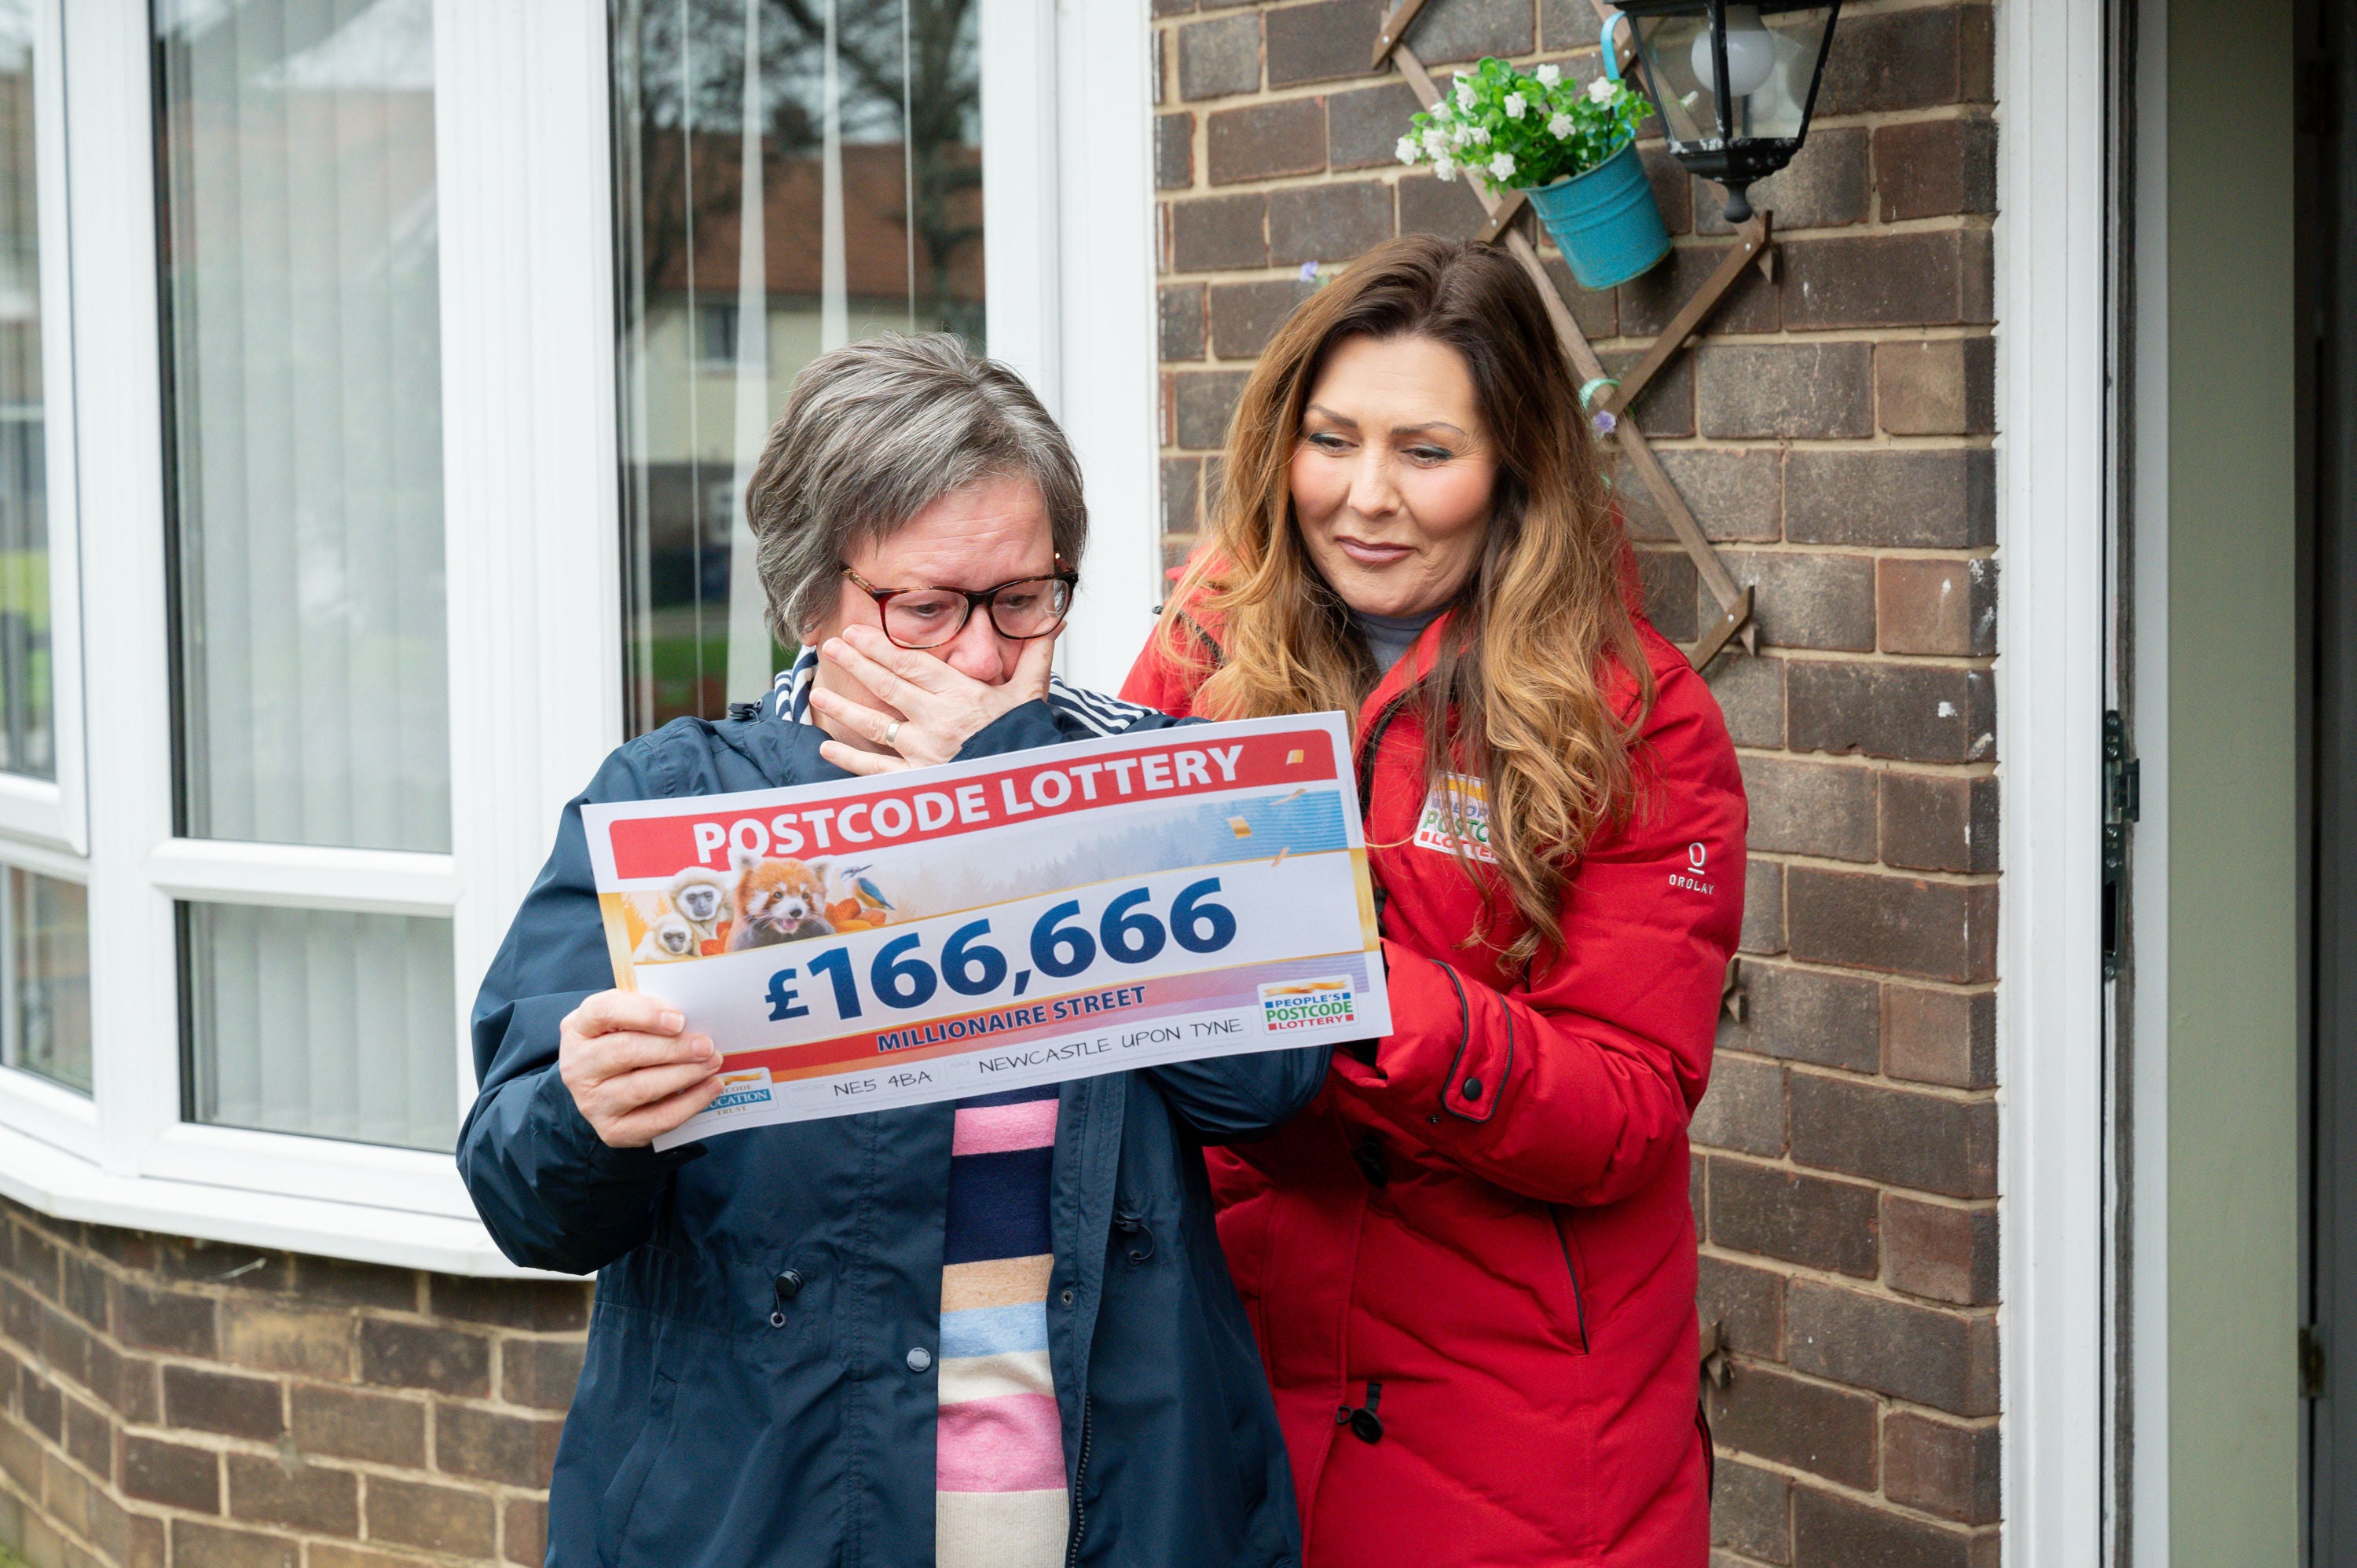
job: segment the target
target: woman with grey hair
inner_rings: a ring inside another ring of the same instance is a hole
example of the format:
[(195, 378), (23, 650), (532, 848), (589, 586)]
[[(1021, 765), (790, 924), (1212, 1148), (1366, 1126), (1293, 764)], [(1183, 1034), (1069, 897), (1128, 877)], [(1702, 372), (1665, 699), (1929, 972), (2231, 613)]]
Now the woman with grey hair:
[(798, 379), (746, 497), (773, 628), (809, 648), (764, 703), (741, 705), (722, 724), (683, 719), (620, 747), (561, 818), (554, 849), (486, 977), (473, 1016), (479, 1096), (462, 1133), (457, 1161), (488, 1229), (518, 1264), (599, 1276), (587, 1360), (558, 1451), (547, 1518), (550, 1568), (771, 1568), (854, 1561), (966, 1568), (1297, 1563), (1298, 1519), (1274, 1407), (1213, 1228), (1202, 1145), (1264, 1135), (1309, 1101), (1326, 1075), (1324, 1048), (1217, 1058), (943, 1104), (750, 1129), (661, 1153), (651, 1143), (711, 1103), (721, 1083), (716, 1048), (651, 997), (614, 989), (580, 811), (585, 803), (743, 791), (997, 754), (1171, 723), (1160, 714), (1061, 685), (1048, 665), (1071, 597), (1086, 525), (1077, 467), (1060, 432), (1015, 374), (940, 337), (868, 338), (813, 360)]

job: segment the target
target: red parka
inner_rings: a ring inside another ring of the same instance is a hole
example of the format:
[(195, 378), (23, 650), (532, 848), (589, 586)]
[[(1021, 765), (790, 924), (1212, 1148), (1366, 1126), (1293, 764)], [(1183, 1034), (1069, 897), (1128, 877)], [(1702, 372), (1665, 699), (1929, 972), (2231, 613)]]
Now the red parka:
[[(1421, 703), (1408, 694), (1437, 648), (1445, 617), (1380, 682), (1359, 714), (1359, 764), (1373, 876), (1386, 895), (1383, 924), (1394, 1031), (1369, 1054), (1339, 1051), (1318, 1100), (1269, 1140), (1209, 1152), (1222, 1239), (1273, 1384), (1303, 1509), (1308, 1568), (1598, 1564), (1699, 1568), (1707, 1561), (1709, 1447), (1698, 1404), (1695, 1235), (1688, 1192), (1687, 1120), (1706, 1088), (1725, 971), (1741, 924), (1747, 811), (1737, 760), (1714, 696), (1672, 645), (1639, 622), (1656, 687), (1637, 757), (1644, 797), (1624, 828), (1602, 834), (1574, 869), (1562, 903), (1562, 950), (1525, 969), (1501, 951), (1522, 929), (1500, 886), (1488, 943), (1465, 944), (1484, 921), (1485, 901), (1428, 814)], [(1122, 696), (1184, 715), (1204, 671), (1168, 658), (1157, 639), (1136, 662)], [(1638, 683), (1616, 664), (1609, 687), (1625, 719), (1638, 711)]]

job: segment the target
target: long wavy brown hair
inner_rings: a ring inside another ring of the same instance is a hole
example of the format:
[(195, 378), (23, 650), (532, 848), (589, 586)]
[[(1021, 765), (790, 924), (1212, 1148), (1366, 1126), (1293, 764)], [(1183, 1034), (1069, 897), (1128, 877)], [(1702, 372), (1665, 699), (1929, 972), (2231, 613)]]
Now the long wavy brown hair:
[[(1503, 949), (1517, 962), (1560, 945), (1559, 903), (1568, 870), (1600, 832), (1627, 819), (1639, 789), (1633, 747), (1654, 687), (1623, 593), (1623, 542), (1573, 377), (1534, 282), (1507, 253), (1486, 244), (1411, 235), (1377, 246), (1296, 309), (1269, 343), (1240, 398), (1227, 437), (1224, 488), (1212, 536), (1184, 575), (1173, 605), (1200, 607), (1216, 628), (1217, 658), (1194, 703), (1207, 717), (1243, 718), (1339, 709), (1353, 718), (1380, 676), (1342, 602), (1316, 569), (1298, 533), (1288, 482), (1306, 403), (1330, 351), (1346, 338), (1421, 336), (1452, 348), (1466, 363), (1499, 467), (1479, 564), (1451, 606), (1436, 665), (1420, 685), (1427, 785), (1452, 770), (1481, 779), (1499, 877), (1526, 929)], [(1201, 667), (1209, 657), (1198, 631), (1172, 614), (1160, 629), (1169, 657)], [(1605, 682), (1614, 662), (1638, 682), (1641, 706), (1632, 723), (1616, 715)], [(1496, 912), (1494, 889), (1458, 851), (1463, 866)]]

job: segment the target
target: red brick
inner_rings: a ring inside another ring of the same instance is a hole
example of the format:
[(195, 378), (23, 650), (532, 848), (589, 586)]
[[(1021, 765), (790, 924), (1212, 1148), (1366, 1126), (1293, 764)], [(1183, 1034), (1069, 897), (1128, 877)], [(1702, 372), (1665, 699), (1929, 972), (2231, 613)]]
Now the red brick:
[(231, 1362), (264, 1370), (347, 1380), (351, 1376), (353, 1318), (349, 1311), (279, 1305), (268, 1303), (231, 1300), (221, 1305), (222, 1358)]
[(1268, 262), (1265, 231), (1266, 198), (1259, 192), (1178, 200), (1169, 204), (1173, 270), (1181, 273), (1266, 266)]
[(514, 1415), (461, 1405), (439, 1404), (435, 1414), (436, 1467), (445, 1472), (533, 1489), (547, 1487), (562, 1423), (558, 1420)]
[(1709, 1162), (1709, 1238), (1716, 1246), (1868, 1279), (1878, 1273), (1878, 1195), (1872, 1187), (1714, 1156)]
[(1224, 446), (1230, 420), (1247, 378), (1245, 371), (1215, 371), (1183, 372), (1174, 377), (1176, 417), (1176, 445), (1183, 448), (1217, 451)]
[(55, 1241), (33, 1225), (19, 1225), (6, 1228), (14, 1233), (13, 1248), (0, 1255), (0, 1264), (39, 1295), (49, 1300), (59, 1300), (61, 1291), (60, 1251)]
[[(1550, 246), (1540, 251), (1542, 267), (1571, 313), (1576, 324), (1592, 343), (1619, 335), (1616, 289), (1588, 290), (1577, 285), (1567, 265)], [(1541, 237), (1544, 233), (1526, 218), (1520, 221), (1525, 231)], [(1667, 467), (1668, 451), (1659, 454)]]
[(80, 1321), (56, 1307), (43, 1303), (38, 1308), (39, 1328), (38, 1350), (56, 1373), (87, 1386), (89, 1380), (89, 1358), (95, 1339)]
[(1697, 1307), (1701, 1322), (1718, 1325), (1721, 1346), (1747, 1356), (1781, 1360), (1783, 1354), (1783, 1303), (1787, 1276), (1708, 1253), (1699, 1258)]
[(1727, 439), (1859, 438), (1872, 434), (1871, 344), (1858, 342), (1737, 345), (1706, 342), (1690, 356), (1697, 367), (1698, 427), (1706, 437)]
[(1997, 563), (1989, 558), (1888, 557), (1878, 562), (1877, 618), (1880, 645), (1886, 653), (1985, 657), (1996, 653)]
[(1661, 142), (1649, 140), (1640, 142), (1639, 153), (1664, 228), (1673, 237), (1693, 232), (1695, 200), (1695, 182)]
[(1997, 1403), (1996, 1339), (1992, 1319), (1971, 1317), (1804, 1279), (1793, 1280), (1787, 1303), (1787, 1355), (1793, 1369), (1963, 1415), (1994, 1415)]
[(511, 1280), (447, 1275), (430, 1275), (430, 1310), (434, 1315), (505, 1327), (542, 1332), (578, 1330), (587, 1326), (593, 1290), (585, 1283)]
[(1189, 111), (1157, 114), (1154, 121), (1156, 186), (1159, 190), (1184, 189), (1191, 187), (1194, 181), (1193, 137), (1195, 116)]
[(1978, 1538), (1954, 1529), (1803, 1487), (1795, 1487), (1793, 1499), (1794, 1549), (1796, 1563), (1854, 1568), (1996, 1568), (1995, 1534)]
[[(1498, 0), (1430, 0), (1406, 32), (1406, 40), (1427, 65), (1461, 61), (1471, 62), (1489, 55), (1505, 58), (1528, 54), (1534, 47), (1532, 7), (1521, 0), (1501, 5)], [(1370, 27), (1362, 33), (1372, 44), (1375, 29)]]
[(1788, 1082), (1792, 1157), (1798, 1165), (1921, 1191), (1968, 1198), (1996, 1197), (1996, 1115), (1994, 1102), (1902, 1090), (1863, 1080), (1795, 1071)]
[(1996, 779), (1987, 776), (1932, 775), (1893, 771), (1881, 775), (1879, 854), (1885, 865), (1910, 869), (1986, 874), (1997, 870), (1998, 813)]
[[(1332, 93), (1328, 97), (1329, 166), (1337, 171), (1395, 166), (1395, 141), (1407, 131), (1412, 115), (1422, 108), (1408, 85), (1394, 76), (1382, 85)], [(1286, 27), (1314, 7), (1296, 7), (1271, 14), (1272, 34), (1281, 17)], [(1365, 57), (1361, 52), (1358, 63), (1363, 68)]]
[(1962, 214), (1991, 215), (1996, 205), (1996, 127), (1986, 116), (1970, 115), (1959, 118), (1903, 123), (1878, 127), (1874, 134), (1873, 152), (1880, 216), (1885, 222)]
[(17, 1379), (17, 1407), (27, 1424), (54, 1443), (62, 1443), (64, 1396), (55, 1384), (42, 1378), (28, 1366), (20, 1368)]
[(1784, 1145), (1784, 1106), (1781, 1067), (1773, 1062), (1721, 1053), (1715, 1058), (1708, 1090), (1690, 1119), (1689, 1135), (1695, 1144), (1774, 1158), (1782, 1155)]
[(1787, 727), (1786, 661), (1777, 657), (1743, 655), (1738, 643), (1736, 650), (1715, 660), (1704, 672), (1736, 746), (1779, 748), (1786, 744)]
[(173, 1568), (296, 1568), (301, 1560), (301, 1545), (293, 1538), (210, 1525), (187, 1520), (174, 1520), (169, 1523)]
[[(30, 1430), (11, 1418), (0, 1414), (0, 1476), (13, 1477), (31, 1496), (39, 1497), (42, 1487), (44, 1451), (38, 1440)], [(0, 1498), (7, 1495), (5, 1488), (0, 1488)]]
[(163, 1368), (166, 1422), (173, 1426), (274, 1442), (285, 1429), (282, 1386), (274, 1380), (176, 1364)]
[(1199, 283), (1161, 285), (1157, 290), (1158, 358), (1164, 361), (1200, 360), (1205, 357), (1207, 312), (1204, 285)]
[(1255, 358), (1299, 303), (1315, 292), (1315, 286), (1291, 278), (1212, 285), (1210, 291), (1210, 321), (1212, 349), (1222, 360)]
[(1998, 1287), (1997, 1215), (1994, 1209), (1932, 1203), (1888, 1193), (1883, 1197), (1882, 1228), (1887, 1283), (1906, 1294), (1962, 1305), (1996, 1305)]
[[(1655, 452), (1661, 466), (1707, 538), (1717, 542), (1772, 542), (1781, 534), (1782, 463), (1778, 453), (1764, 450), (1667, 447)], [(1666, 542), (1675, 537), (1656, 499), (1624, 456), (1619, 461), (1614, 492), (1632, 539)]]
[(1786, 876), (1787, 941), (1793, 959), (1960, 983), (1995, 979), (1997, 889), (1995, 885), (1920, 881), (1873, 874), (1848, 874), (1792, 865)]
[(1882, 987), (1882, 1032), (1885, 1071), (1894, 1078), (1964, 1089), (1986, 1089), (1995, 1085), (1995, 994), (1990, 991), (1962, 993), (1887, 984)]
[(369, 1540), (480, 1559), (496, 1556), (496, 1521), (493, 1499), (479, 1492), (371, 1475), (368, 1483), (366, 1534)]
[[(1862, 1072), (1874, 1071), (1879, 1059), (1878, 992), (1878, 983), (1856, 977), (1746, 960), (1739, 970), (1746, 1004), (1741, 1021), (1722, 1018), (1718, 1029), (1719, 1046), (1787, 1059)], [(1764, 863), (1754, 863), (1755, 875)]]
[(65, 1402), (65, 1448), (73, 1458), (96, 1475), (110, 1476), (113, 1473), (113, 1454), (114, 1424), (102, 1412), (70, 1399)]
[(1877, 808), (1877, 773), (1863, 767), (1747, 755), (1740, 758), (1744, 787), (1750, 809), (1749, 845), (1760, 850), (1855, 861), (1871, 861), (1875, 854)]
[(1885, 1418), (1883, 1435), (1886, 1494), (1894, 1501), (1967, 1525), (1996, 1522), (2000, 1508), (2000, 1434), (1996, 1423), (1962, 1426), (1909, 1412), (1895, 1412)]
[(124, 1357), (103, 1340), (94, 1340), (91, 1348), (90, 1388), (94, 1394), (126, 1420), (151, 1423), (159, 1418), (160, 1400), (156, 1363), (142, 1359)]
[(1207, 164), (1209, 182), (1213, 186), (1318, 172), (1324, 167), (1326, 132), (1322, 102), (1313, 98), (1283, 100), (1212, 112), (1207, 121)]
[[(1705, 1385), (1705, 1398), (1715, 1439), (1721, 1444), (1773, 1463), (1803, 1470), (1856, 1488), (1874, 1487), (1878, 1466), (1875, 1401), (1871, 1396), (1806, 1380), (1751, 1362), (1738, 1363), (1727, 1388)], [(1842, 1562), (1846, 1560), (1802, 1558), (1802, 1562)]]
[(1815, 110), (1818, 116), (1920, 109), (1984, 98), (1987, 91), (1988, 7), (1970, 5), (1843, 16), (1826, 59)]
[(292, 1434), (296, 1448), (302, 1453), (371, 1461), (390, 1466), (421, 1468), (425, 1465), (425, 1408), (413, 1399), (297, 1383), (291, 1391)]
[(151, 1437), (126, 1434), (123, 1445), (121, 1487), (129, 1498), (166, 1504), (187, 1510), (211, 1514), (220, 1512), (219, 1462), (215, 1452)]
[(1487, 223), (1487, 213), (1463, 178), (1443, 181), (1429, 174), (1403, 177), (1397, 183), (1398, 225), (1400, 233), (1432, 233), (1458, 239), (1475, 238)]
[[(1777, 233), (1863, 223), (1870, 212), (1867, 130), (1857, 127), (1813, 126), (1802, 149), (1787, 168), (1750, 187), (1749, 197), (1754, 208), (1772, 213)], [(1697, 182), (1697, 189), (1713, 195), (1696, 203), (1695, 229), (1700, 235), (1730, 233), (1715, 183)]]
[(1894, 435), (1986, 435), (1994, 432), (1994, 339), (1986, 336), (1963, 338), (1914, 339), (1878, 343), (1875, 348), (1878, 417), (1882, 430)]
[(1710, 1498), (1711, 1543), (1739, 1552), (1748, 1560), (1780, 1565), (1791, 1563), (1790, 1499), (1792, 1483), (1783, 1475), (1721, 1457), (1713, 1473)]
[(294, 1287), (294, 1260), (289, 1254), (258, 1250), (247, 1246), (175, 1237), (159, 1245), (156, 1271), (165, 1281), (202, 1285), (225, 1285), (236, 1291), (284, 1294)]
[[(1741, 950), (1748, 954), (1775, 954), (1784, 951), (1783, 899), (1783, 868), (1781, 863), (1753, 858), (1747, 867), (1744, 912), (1738, 940)], [(1747, 1027), (1749, 1017), (1749, 972), (1747, 966), (1742, 984), (1747, 993), (1745, 1022), (1722, 1020), (1720, 1027)]]
[[(1696, 368), (1693, 355), (1682, 355), (1671, 361), (1642, 390), (1627, 414), (1647, 436), (1658, 439), (1683, 437), (1695, 434)], [(1606, 352), (1598, 357), (1608, 375), (1619, 376), (1630, 370), (1640, 357), (1635, 350)]]
[(353, 1537), (359, 1532), (359, 1481), (353, 1474), (312, 1465), (283, 1466), (278, 1458), (233, 1453), (227, 1455), (231, 1515), (242, 1520), (284, 1526), (312, 1532)]
[(1676, 643), (1691, 642), (1696, 635), (1698, 579), (1694, 562), (1679, 549), (1638, 549), (1635, 553), (1645, 617), (1663, 636)]
[(1868, 557), (1824, 553), (1797, 553), (1721, 551), (1721, 561), (1738, 585), (1754, 586), (1753, 612), (1763, 644), (1831, 651), (1871, 652), (1876, 643), (1875, 564)]
[[(1787, 456), (1785, 477), (1785, 536), (1791, 542), (1941, 549), (1972, 548), (1994, 542), (1996, 469), (1994, 453), (1984, 449), (1798, 450)], [(1777, 418), (1771, 403), (1753, 424), (1773, 424)], [(1861, 390), (1857, 435), (1866, 434)]]
[(125, 1346), (209, 1359), (216, 1354), (214, 1303), (207, 1297), (183, 1293), (156, 1291), (124, 1281), (113, 1282), (113, 1315), (116, 1336)]
[(1261, 78), (1261, 25), (1259, 16), (1248, 13), (1184, 26), (1178, 30), (1178, 81), (1181, 100), (1195, 100), (1251, 92), (1259, 89)]
[(1995, 760), (1995, 683), (1986, 671), (1946, 667), (1814, 660), (1794, 664), (1787, 673), (1788, 740), (1792, 750), (1849, 753), (1921, 762), (1956, 763)]
[(89, 1327), (103, 1333), (108, 1330), (108, 1273), (93, 1256), (81, 1252), (66, 1252), (61, 1259), (62, 1291), (61, 1303), (65, 1310)]
[(507, 1561), (528, 1568), (542, 1568), (546, 1553), (546, 1502), (514, 1498), (504, 1504), (501, 1552)]
[[(1618, 289), (1620, 319), (1624, 332), (1651, 338), (1663, 331), (1718, 267), (1730, 247), (1720, 243), (1675, 247), (1664, 262)], [(1776, 332), (1780, 323), (1779, 294), (1755, 268), (1747, 268), (1706, 320), (1703, 331), (1714, 335)]]
[(1307, 262), (1344, 263), (1395, 233), (1393, 189), (1388, 182), (1370, 179), (1292, 188), (1271, 192), (1268, 199), (1269, 261), (1273, 265), (1290, 265)]
[(1201, 524), (1200, 488), (1203, 460), (1198, 457), (1164, 457), (1160, 465), (1161, 525), (1166, 540), (1176, 535), (1191, 535)]
[(425, 1325), (381, 1320), (363, 1320), (361, 1329), (360, 1348), (363, 1380), (379, 1385), (424, 1389), (448, 1394), (481, 1396), (489, 1393), (489, 1341), (481, 1336), (433, 1324)]
[[(1371, 52), (1383, 11), (1380, 0), (1318, 0), (1311, 4), (1272, 8), (1265, 13), (1267, 68), (1271, 88), (1369, 74)], [(1406, 121), (1403, 113), (1394, 136), (1405, 131)]]
[(1953, 230), (1923, 232), (1786, 241), (1780, 244), (1784, 327), (1795, 330), (1873, 327), (1919, 327), (1972, 322), (1980, 316), (1964, 235)]

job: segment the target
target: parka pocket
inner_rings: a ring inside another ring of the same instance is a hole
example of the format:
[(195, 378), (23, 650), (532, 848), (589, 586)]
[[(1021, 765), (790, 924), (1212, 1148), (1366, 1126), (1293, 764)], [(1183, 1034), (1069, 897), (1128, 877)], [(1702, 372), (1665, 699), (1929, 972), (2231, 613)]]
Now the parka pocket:
[(676, 1379), (660, 1369), (654, 1374), (647, 1415), (601, 1498), (597, 1539), (600, 1562), (607, 1568), (620, 1568), (621, 1547), (632, 1515), (656, 1461), (671, 1444), (677, 1388)]
[(1570, 1289), (1573, 1318), (1577, 1329), (1578, 1348), (1583, 1355), (1590, 1351), (1588, 1330), (1577, 1258), (1568, 1220), (1560, 1208), (1549, 1206), (1548, 1218), (1556, 1238)]

